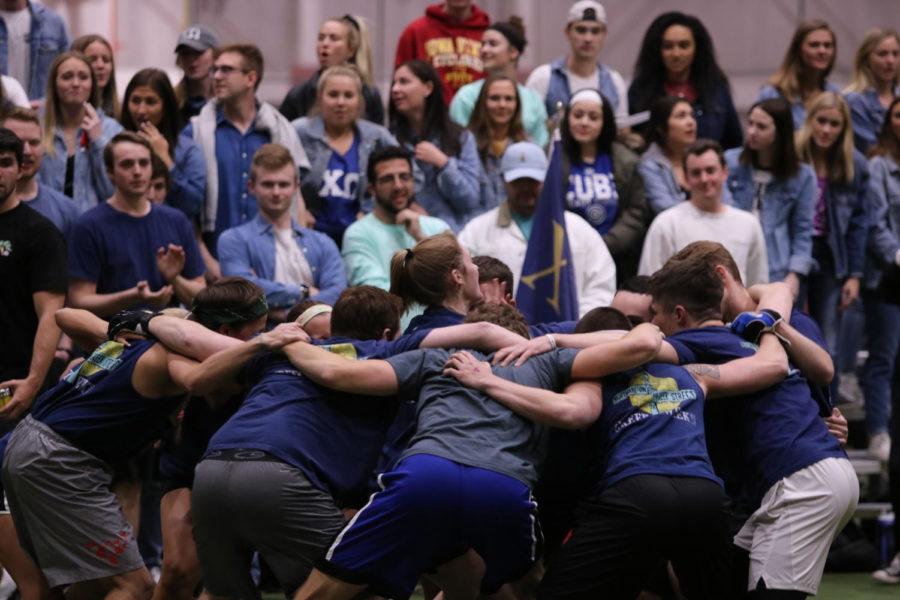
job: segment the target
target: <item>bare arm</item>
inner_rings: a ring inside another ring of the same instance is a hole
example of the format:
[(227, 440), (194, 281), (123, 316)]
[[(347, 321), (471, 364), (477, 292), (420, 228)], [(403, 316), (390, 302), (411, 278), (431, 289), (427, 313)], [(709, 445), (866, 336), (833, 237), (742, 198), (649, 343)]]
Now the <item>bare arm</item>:
[(471, 348), (488, 352), (525, 341), (522, 337), (500, 326), (486, 322), (477, 322), (432, 329), (426, 336), (420, 344), (420, 348), (433, 348), (437, 347), (448, 348)]
[(196, 294), (206, 287), (205, 277), (202, 275), (192, 279), (188, 279), (179, 274), (171, 282), (174, 294), (178, 301), (187, 306), (191, 305)]
[(86, 351), (91, 351), (106, 340), (108, 323), (88, 310), (72, 308), (61, 308), (55, 312), (56, 323), (76, 344)]
[(69, 287), (69, 302), (73, 307), (84, 309), (103, 317), (131, 307), (141, 303), (147, 303), (161, 308), (166, 306), (172, 298), (172, 286), (164, 286), (155, 292), (150, 290), (145, 282), (140, 282), (134, 287), (117, 292), (105, 294), (97, 293), (96, 283), (82, 280), (72, 280)]
[(819, 385), (830, 385), (834, 375), (834, 363), (829, 353), (815, 342), (802, 334), (789, 324), (788, 319), (791, 312), (790, 304), (785, 308), (785, 289), (778, 289), (779, 284), (760, 284), (747, 289), (752, 299), (758, 303), (758, 309), (771, 308), (788, 317), (776, 326), (777, 333), (783, 336), (790, 344), (787, 350), (789, 359), (803, 374), (810, 381)]
[(644, 323), (634, 329), (621, 339), (581, 350), (576, 356), (572, 366), (572, 379), (594, 379), (627, 369), (633, 368), (654, 359), (660, 347), (662, 335), (658, 328), (651, 324)]
[(160, 315), (152, 318), (149, 322), (148, 327), (152, 335), (172, 351), (195, 360), (203, 360), (215, 353), (241, 344), (241, 341), (215, 332), (196, 322), (169, 316)]
[(281, 349), (284, 345), (300, 340), (308, 340), (308, 336), (297, 323), (286, 323), (243, 343), (236, 340), (237, 344), (220, 351), (199, 363), (188, 358), (175, 356), (171, 352), (168, 364), (169, 372), (175, 382), (187, 389), (193, 395), (204, 396), (213, 408), (217, 407), (216, 398), (226, 398), (232, 393), (239, 391), (237, 376), (248, 361), (260, 352)]
[(762, 337), (758, 351), (752, 356), (731, 361), (722, 365), (693, 364), (685, 367), (694, 377), (703, 388), (708, 399), (744, 394), (755, 392), (779, 383), (787, 376), (789, 367), (786, 354), (777, 336), (769, 334)]
[(534, 421), (561, 428), (578, 429), (585, 427), (597, 419), (602, 409), (602, 398), (599, 384), (595, 382), (576, 382), (569, 385), (562, 394), (542, 388), (526, 386), (506, 380), (492, 373), (488, 362), (479, 362), (469, 353), (464, 351), (453, 354), (445, 365), (444, 374), (454, 377), (467, 387), (480, 391), (517, 413)]
[(388, 396), (396, 394), (399, 390), (399, 384), (394, 370), (386, 360), (357, 360), (347, 359), (319, 347), (306, 343), (294, 343), (284, 347), (283, 351), (293, 365), (315, 382), (326, 387), (344, 392), (378, 396)]
[(28, 409), (42, 386), (53, 359), (60, 336), (60, 330), (55, 320), (55, 312), (64, 305), (64, 294), (47, 291), (39, 291), (32, 294), (35, 311), (38, 318), (37, 329), (32, 349), (32, 356), (27, 376), (23, 379), (0, 382), (0, 387), (9, 387), (13, 392), (12, 398), (0, 412), (0, 419), (12, 419), (17, 417)]
[(495, 353), (493, 364), (505, 366), (515, 362), (515, 366), (521, 366), (528, 358), (548, 352), (557, 347), (580, 349), (620, 339), (625, 335), (626, 331), (610, 330), (578, 334), (548, 334), (524, 341), (520, 340), (515, 344), (504, 347)]

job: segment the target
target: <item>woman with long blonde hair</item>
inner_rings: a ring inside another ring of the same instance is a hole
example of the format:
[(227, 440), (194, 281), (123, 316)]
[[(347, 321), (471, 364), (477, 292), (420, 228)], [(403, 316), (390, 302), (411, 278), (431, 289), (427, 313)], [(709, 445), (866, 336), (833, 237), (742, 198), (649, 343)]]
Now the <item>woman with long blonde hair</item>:
[(894, 29), (873, 28), (867, 32), (856, 54), (851, 84), (845, 89), (846, 99), (850, 107), (856, 147), (861, 152), (866, 153), (875, 143), (880, 129), (885, 119), (888, 107), (900, 92), (900, 34)]
[(865, 158), (854, 149), (849, 108), (845, 100), (836, 92), (823, 92), (810, 102), (806, 119), (796, 135), (796, 148), (801, 160), (811, 165), (816, 175), (818, 190), (813, 217), (813, 241), (812, 256), (814, 265), (808, 279), (808, 296), (810, 313), (822, 329), (829, 351), (835, 356), (841, 312), (848, 308), (858, 297), (863, 273), (868, 226), (867, 203), (868, 169)]
[(123, 129), (119, 123), (96, 109), (99, 89), (88, 58), (79, 52), (68, 51), (57, 56), (50, 68), (43, 119), (43, 142), (45, 153), (39, 173), (40, 182), (72, 198), (82, 213), (113, 195), (113, 188), (107, 177), (103, 156), (103, 149), (111, 138)]
[(111, 44), (102, 36), (95, 34), (90, 34), (79, 37), (72, 42), (70, 49), (80, 52), (86, 56), (96, 79), (98, 94), (98, 107), (108, 116), (118, 120), (120, 115), (121, 105), (118, 95), (115, 74), (115, 62)]
[(826, 21), (815, 19), (802, 22), (797, 26), (779, 69), (769, 78), (768, 82), (761, 90), (759, 100), (782, 97), (792, 104), (792, 115), (795, 127), (799, 128), (806, 118), (806, 106), (812, 98), (823, 91), (839, 91), (837, 86), (829, 82), (827, 78), (833, 68), (837, 51), (837, 41), (834, 33)]
[(366, 22), (361, 16), (347, 14), (343, 16), (330, 18), (323, 22), (319, 30), (316, 47), (316, 52), (320, 68), (311, 78), (291, 89), (284, 99), (279, 109), (285, 117), (290, 120), (309, 115), (316, 105), (319, 78), (326, 69), (339, 65), (349, 65), (356, 68), (363, 82), (363, 90), (364, 110), (362, 118), (380, 125), (384, 124), (384, 108), (380, 93), (374, 82), (371, 44)]

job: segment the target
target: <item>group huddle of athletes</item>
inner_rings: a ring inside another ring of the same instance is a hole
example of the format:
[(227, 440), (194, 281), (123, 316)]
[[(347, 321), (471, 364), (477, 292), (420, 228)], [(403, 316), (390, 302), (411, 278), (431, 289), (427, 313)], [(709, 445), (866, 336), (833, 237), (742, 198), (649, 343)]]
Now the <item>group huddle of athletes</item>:
[[(802, 598), (817, 592), (830, 542), (856, 509), (858, 480), (841, 446), (847, 422), (832, 418), (822, 390), (834, 368), (816, 324), (792, 308), (793, 295), (782, 282), (745, 289), (729, 252), (714, 242), (697, 242), (684, 248), (635, 291), (620, 291), (612, 307), (590, 311), (569, 334), (538, 335), (510, 304), (487, 302), (473, 308), (462, 325), (428, 328), (397, 337), (401, 305), (388, 293), (368, 285), (346, 289), (330, 313), (319, 305), (295, 309), (290, 321), (262, 334), (268, 310), (261, 289), (236, 277), (217, 282), (199, 294), (189, 317), (128, 310), (106, 321), (77, 308), (58, 311), (57, 322), (90, 356), (35, 402), (31, 414), (1, 441), (3, 490), (9, 513), (0, 516), (0, 544), (19, 555), (4, 565), (47, 597), (150, 598), (154, 587), (111, 486), (111, 465), (134, 456), (163, 435), (181, 409), (178, 429), (161, 450), (160, 468), (169, 483), (162, 503), (166, 597), (191, 597), (201, 586), (211, 598), (259, 598), (251, 572), (255, 553), (268, 565), (287, 595), (300, 598), (410, 597), (419, 582), (446, 598), (637, 598), (678, 594), (686, 598)], [(394, 256), (395, 276), (415, 275), (408, 263), (454, 238), (444, 234)], [(466, 252), (456, 246), (463, 264), (448, 260), (446, 278), (478, 277)], [(313, 341), (302, 326), (330, 315), (330, 338)]]

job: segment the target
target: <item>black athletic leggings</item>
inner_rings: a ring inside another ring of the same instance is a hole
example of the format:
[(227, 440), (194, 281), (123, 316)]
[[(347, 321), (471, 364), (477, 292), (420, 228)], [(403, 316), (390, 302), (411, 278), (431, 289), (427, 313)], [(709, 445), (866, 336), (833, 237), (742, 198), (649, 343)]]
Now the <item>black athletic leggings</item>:
[(703, 478), (638, 475), (620, 481), (598, 495), (587, 498), (579, 508), (573, 533), (550, 562), (547, 573), (538, 589), (537, 600), (591, 599), (596, 598), (634, 600), (658, 560), (671, 560), (684, 594), (692, 600), (720, 600), (727, 597), (730, 551), (725, 493), (718, 484)]

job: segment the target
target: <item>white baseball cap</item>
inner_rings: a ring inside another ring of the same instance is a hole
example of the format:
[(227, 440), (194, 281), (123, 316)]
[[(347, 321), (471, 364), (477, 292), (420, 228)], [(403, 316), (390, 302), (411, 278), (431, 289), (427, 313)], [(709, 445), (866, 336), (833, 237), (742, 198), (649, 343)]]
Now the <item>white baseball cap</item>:
[(597, 21), (606, 25), (607, 21), (606, 12), (604, 6), (600, 3), (594, 0), (580, 0), (571, 6), (568, 13), (567, 24), (579, 21)]

